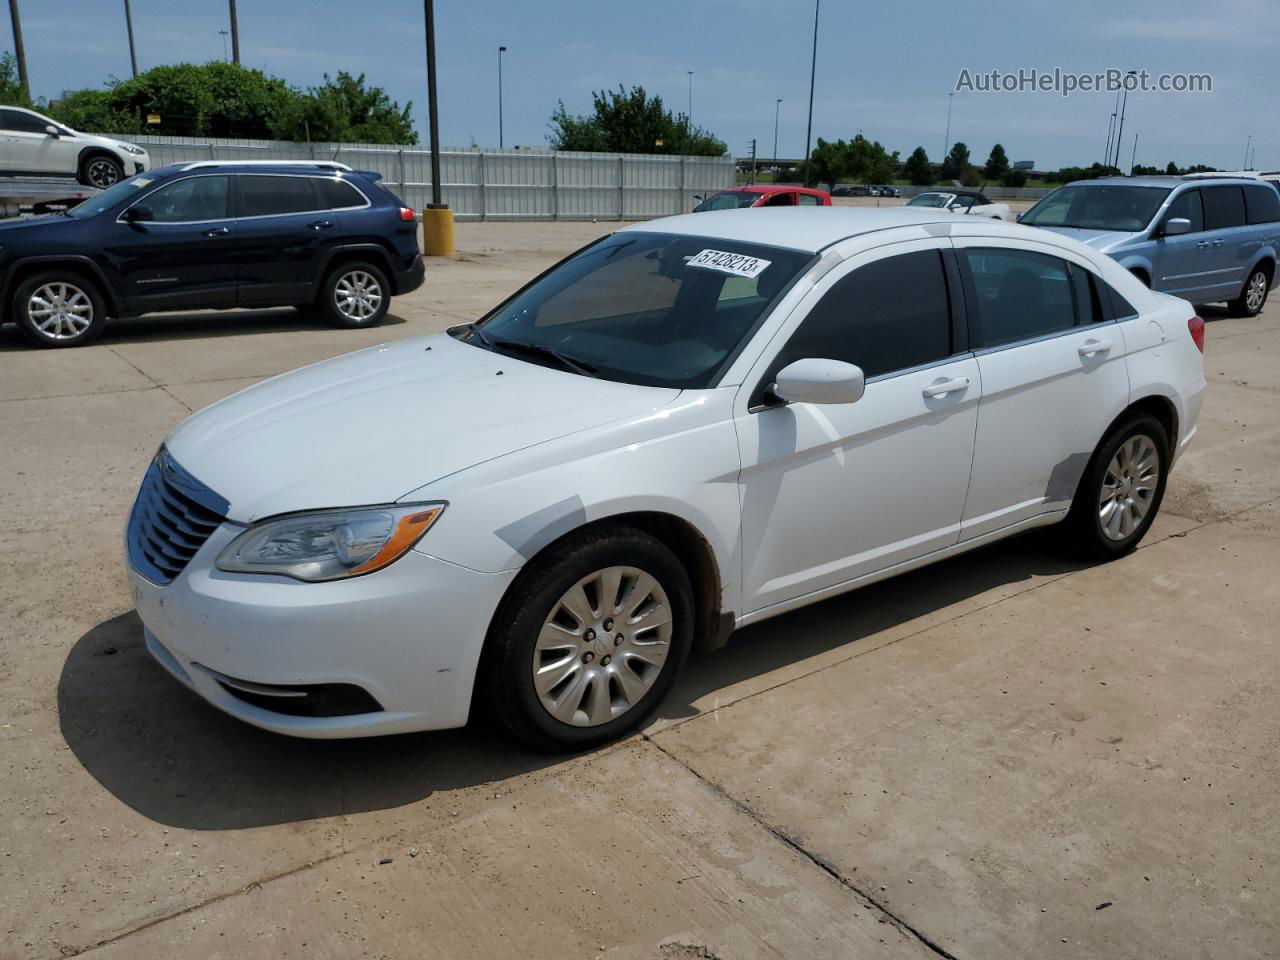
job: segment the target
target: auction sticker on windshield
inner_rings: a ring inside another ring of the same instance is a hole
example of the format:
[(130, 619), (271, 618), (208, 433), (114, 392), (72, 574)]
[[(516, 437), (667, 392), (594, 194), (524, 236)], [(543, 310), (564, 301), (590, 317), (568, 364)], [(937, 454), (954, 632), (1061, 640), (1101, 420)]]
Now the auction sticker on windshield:
[(745, 255), (708, 249), (704, 249), (689, 259), (688, 265), (710, 269), (741, 277), (754, 278), (771, 265), (771, 261)]

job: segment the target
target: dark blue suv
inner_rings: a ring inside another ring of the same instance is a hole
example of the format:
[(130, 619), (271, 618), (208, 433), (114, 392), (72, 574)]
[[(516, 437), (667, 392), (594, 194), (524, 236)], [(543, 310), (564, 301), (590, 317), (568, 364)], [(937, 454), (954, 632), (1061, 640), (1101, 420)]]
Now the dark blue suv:
[(416, 289), (425, 278), (414, 213), (378, 183), (378, 175), (350, 170), (341, 164), (207, 162), (171, 165), (127, 179), (60, 214), (0, 223), (0, 303), (6, 307), (3, 319), (15, 321), (27, 338), (39, 346), (64, 347), (87, 344), (101, 332), (107, 318), (175, 310), (286, 306), (315, 307), (337, 326), (364, 327), (379, 323), (388, 309), (390, 297)]

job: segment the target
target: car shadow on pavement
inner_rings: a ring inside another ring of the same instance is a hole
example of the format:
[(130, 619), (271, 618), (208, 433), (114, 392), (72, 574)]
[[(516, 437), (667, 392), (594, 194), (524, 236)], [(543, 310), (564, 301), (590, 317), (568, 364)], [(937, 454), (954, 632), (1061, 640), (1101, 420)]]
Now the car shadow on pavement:
[[(532, 752), (491, 726), (474, 723), (464, 730), (352, 740), (302, 740), (264, 732), (219, 712), (170, 677), (145, 651), (140, 620), (131, 611), (97, 625), (74, 644), (60, 675), (57, 697), (61, 734), (80, 763), (110, 794), (149, 819), (171, 826), (204, 830), (239, 829), (400, 807), (441, 791), (496, 783), (562, 762), (564, 758)], [(1078, 569), (1041, 533), (1033, 533), (787, 614), (736, 633), (724, 650), (693, 657), (658, 715), (669, 719), (694, 716), (696, 700), (739, 682), (842, 646), (856, 654), (859, 645), (879, 632), (918, 620), (923, 630), (932, 614), (992, 589)]]
[[(140, 342), (175, 340), (194, 340), (265, 333), (311, 332), (338, 329), (313, 311), (287, 307), (281, 308), (151, 314), (141, 317), (109, 320), (96, 343), (109, 346)], [(0, 328), (0, 352), (37, 350), (22, 335), (15, 324), (2, 324)], [(391, 311), (376, 327), (395, 327), (408, 321)]]

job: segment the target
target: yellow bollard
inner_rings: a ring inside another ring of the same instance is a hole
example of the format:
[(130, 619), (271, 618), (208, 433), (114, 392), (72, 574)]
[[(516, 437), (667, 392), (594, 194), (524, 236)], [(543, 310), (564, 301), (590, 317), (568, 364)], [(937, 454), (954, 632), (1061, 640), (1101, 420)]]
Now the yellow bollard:
[(446, 206), (424, 208), (422, 212), (423, 232), (423, 253), (428, 256), (453, 257), (456, 251), (454, 237), (454, 217), (452, 211)]

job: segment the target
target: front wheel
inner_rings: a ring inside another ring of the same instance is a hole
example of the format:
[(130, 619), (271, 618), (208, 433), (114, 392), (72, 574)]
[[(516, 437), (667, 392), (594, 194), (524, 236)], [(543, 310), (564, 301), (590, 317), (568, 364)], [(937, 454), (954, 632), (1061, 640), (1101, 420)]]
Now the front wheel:
[(1065, 524), (1065, 533), (1074, 552), (1088, 559), (1107, 560), (1122, 556), (1135, 548), (1155, 520), (1164, 493), (1170, 460), (1170, 440), (1163, 425), (1151, 415), (1138, 413), (1121, 422), (1102, 442), (1087, 466)]
[(82, 346), (97, 338), (106, 322), (105, 304), (97, 287), (79, 274), (57, 270), (33, 275), (18, 285), (12, 304), (13, 317), (24, 336), (36, 346), (57, 348)]
[(81, 166), (78, 179), (82, 184), (100, 189), (104, 189), (113, 185), (121, 180), (124, 173), (122, 165), (115, 158), (102, 154), (87, 157)]
[(538, 749), (557, 751), (587, 748), (619, 737), (643, 724), (666, 695), (690, 647), (693, 613), (692, 589), (684, 566), (664, 544), (639, 530), (621, 526), (588, 531), (571, 537), (536, 560), (498, 610), (491, 628), (486, 666), (490, 706), (512, 733)]
[(321, 310), (330, 322), (337, 326), (349, 328), (361, 328), (375, 325), (383, 319), (388, 311), (390, 299), (390, 286), (383, 270), (371, 263), (365, 261), (340, 264), (327, 274), (320, 293), (319, 304)]
[(1270, 287), (1270, 277), (1264, 267), (1257, 267), (1251, 273), (1242, 290), (1241, 295), (1237, 298), (1228, 302), (1228, 307), (1232, 316), (1241, 317), (1252, 317), (1260, 313), (1265, 305)]

